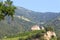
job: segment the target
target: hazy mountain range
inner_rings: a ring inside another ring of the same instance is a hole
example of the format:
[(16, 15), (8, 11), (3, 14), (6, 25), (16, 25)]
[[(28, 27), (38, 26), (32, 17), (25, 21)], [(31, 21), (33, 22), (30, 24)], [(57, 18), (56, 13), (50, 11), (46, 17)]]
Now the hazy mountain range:
[(1, 21), (0, 22), (0, 37), (3, 37), (5, 35), (14, 35), (21, 32), (30, 31), (30, 28), (34, 25), (38, 24), (39, 25), (49, 25), (55, 28), (56, 30), (56, 32), (60, 32), (59, 29), (60, 31), (60, 26), (59, 28), (60, 24), (60, 13), (50, 12), (37, 12), (23, 8), (24, 7), (17, 7), (16, 12), (15, 10), (14, 20), (10, 20), (12, 19), (10, 17), (6, 17), (6, 19)]

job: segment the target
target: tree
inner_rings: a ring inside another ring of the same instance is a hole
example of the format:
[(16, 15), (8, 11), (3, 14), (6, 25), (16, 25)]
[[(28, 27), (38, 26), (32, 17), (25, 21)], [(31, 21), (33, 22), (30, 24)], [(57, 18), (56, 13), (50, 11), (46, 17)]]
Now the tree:
[(52, 27), (46, 27), (46, 29), (45, 27), (46, 31), (54, 31), (54, 28)]
[(1, 2), (0, 3), (0, 20), (4, 19), (6, 16), (11, 16), (13, 20), (13, 16), (15, 12), (16, 7), (12, 4), (13, 2), (9, 0), (7, 0), (5, 1), (3, 2), (5, 3)]

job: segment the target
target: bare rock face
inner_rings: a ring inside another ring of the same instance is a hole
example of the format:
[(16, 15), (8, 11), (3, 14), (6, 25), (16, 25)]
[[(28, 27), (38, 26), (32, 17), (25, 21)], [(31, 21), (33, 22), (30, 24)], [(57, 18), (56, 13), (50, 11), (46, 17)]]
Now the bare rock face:
[(47, 31), (45, 35), (44, 33), (44, 39), (49, 40), (53, 37), (51, 36), (55, 37), (56, 37), (56, 36), (55, 32), (49, 31)]

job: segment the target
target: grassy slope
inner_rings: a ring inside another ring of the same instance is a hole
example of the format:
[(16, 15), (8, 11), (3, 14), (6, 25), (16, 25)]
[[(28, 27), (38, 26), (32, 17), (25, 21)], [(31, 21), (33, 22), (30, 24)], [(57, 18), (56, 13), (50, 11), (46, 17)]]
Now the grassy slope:
[(16, 38), (11, 38), (1, 39), (4, 40), (18, 40), (20, 38), (18, 37), (14, 37)]
[(25, 39), (30, 38), (31, 37), (32, 39), (32, 36), (37, 34), (37, 33), (41, 34), (39, 33), (43, 33), (42, 29), (41, 31), (35, 31), (27, 32), (19, 34), (16, 36), (8, 38), (4, 38), (1, 40), (19, 40), (19, 38), (24, 40)]

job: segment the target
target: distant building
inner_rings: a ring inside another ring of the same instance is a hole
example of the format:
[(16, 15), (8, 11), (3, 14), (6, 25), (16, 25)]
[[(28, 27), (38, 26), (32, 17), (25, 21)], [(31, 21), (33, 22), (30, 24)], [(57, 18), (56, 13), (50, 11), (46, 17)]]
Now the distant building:
[(35, 25), (31, 27), (31, 30), (40, 30), (40, 27), (37, 25)]
[(35, 25), (31, 27), (32, 32), (34, 30), (44, 30), (44, 29), (43, 25), (41, 28), (39, 25)]

